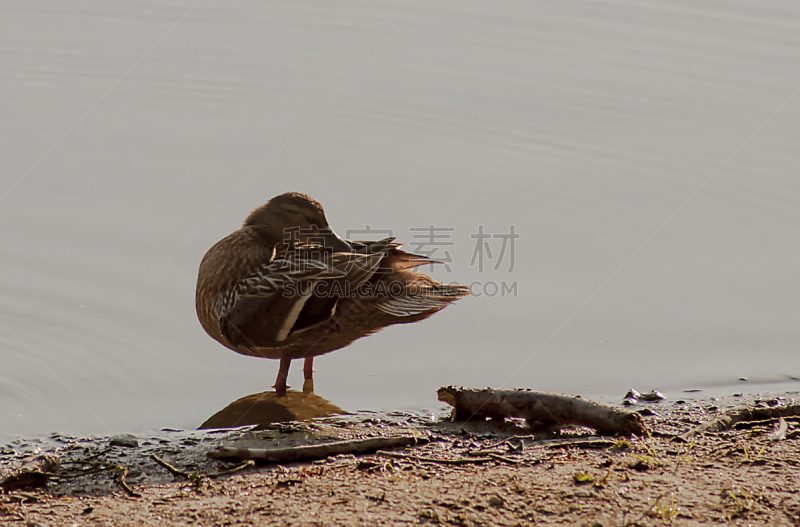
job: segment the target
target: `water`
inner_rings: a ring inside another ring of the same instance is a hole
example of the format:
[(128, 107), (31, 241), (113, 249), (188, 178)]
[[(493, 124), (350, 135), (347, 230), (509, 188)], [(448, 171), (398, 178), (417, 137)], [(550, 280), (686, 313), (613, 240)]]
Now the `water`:
[[(391, 328), (317, 360), (316, 392), (346, 410), (438, 408), (434, 389), (444, 384), (523, 386), (618, 400), (629, 387), (677, 394), (690, 387), (716, 393), (797, 390), (800, 305), (800, 187), (796, 124), (800, 116), (800, 4), (789, 1), (767, 3), (670, 1), (481, 2), (309, 1), (274, 5), (243, 1), (41, 2), (6, 2), (0, 28), (0, 348), (0, 440), (55, 431), (84, 434), (196, 426), (235, 399), (270, 388), (278, 362), (235, 355), (206, 336), (195, 319), (193, 297), (197, 266), (208, 247), (239, 226), (248, 212), (278, 193), (297, 189), (320, 199), (335, 230), (392, 229), (401, 242), (426, 242), (414, 228), (453, 228), (431, 249), (453, 261), (435, 277), (475, 284), (476, 295), (419, 324)], [(479, 225), (488, 234), (519, 233), (512, 257), (500, 238), (490, 238), (482, 272), (474, 256)], [(300, 367), (293, 366), (289, 384), (301, 385)], [(492, 295), (493, 284), (505, 284), (511, 293)]]

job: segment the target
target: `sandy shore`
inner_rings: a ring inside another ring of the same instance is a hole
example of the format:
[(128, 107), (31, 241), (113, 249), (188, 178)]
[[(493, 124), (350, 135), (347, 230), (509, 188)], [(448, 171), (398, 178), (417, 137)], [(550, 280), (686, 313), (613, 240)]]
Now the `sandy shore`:
[[(650, 405), (642, 411), (652, 436), (643, 438), (599, 438), (586, 429), (567, 430), (557, 437), (534, 436), (514, 422), (499, 429), (489, 422), (465, 425), (429, 420), (422, 416), (361, 414), (272, 427), (264, 431), (198, 432), (158, 439), (139, 438), (139, 447), (107, 446), (108, 438), (68, 441), (60, 449), (62, 470), (44, 489), (13, 491), (0, 497), (0, 523), (34, 526), (89, 525), (140, 526), (205, 525), (380, 525), (415, 524), (472, 525), (578, 525), (595, 526), (658, 525), (800, 525), (800, 435), (795, 418), (787, 418), (788, 431), (780, 441), (772, 437), (776, 421), (744, 422), (729, 430), (701, 434), (685, 441), (676, 437), (728, 410), (740, 401), (707, 402)], [(230, 463), (208, 460), (204, 453), (221, 444), (270, 446), (313, 443), (339, 439), (383, 436), (407, 433), (425, 434), (429, 442), (389, 454), (338, 455), (314, 462), (254, 467), (232, 475), (210, 478), (202, 476), (231, 467)], [(157, 453), (185, 472), (197, 471), (192, 482), (154, 464), (140, 465)], [(111, 466), (133, 467), (128, 482), (137, 496), (124, 492)], [(790, 399), (753, 397), (750, 402), (764, 407), (792, 405)], [(13, 447), (2, 450), (6, 470), (14, 465)]]

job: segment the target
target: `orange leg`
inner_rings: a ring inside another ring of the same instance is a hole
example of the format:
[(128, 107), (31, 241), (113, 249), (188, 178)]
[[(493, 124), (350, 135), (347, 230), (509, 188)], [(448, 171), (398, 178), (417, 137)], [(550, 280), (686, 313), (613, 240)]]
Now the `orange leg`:
[(304, 378), (307, 380), (313, 380), (313, 357), (305, 358), (304, 363)]
[(291, 362), (291, 358), (285, 357), (280, 359), (279, 372), (278, 373), (275, 385), (273, 386), (275, 389), (277, 394), (281, 395), (286, 393), (287, 389), (287, 382), (289, 369)]

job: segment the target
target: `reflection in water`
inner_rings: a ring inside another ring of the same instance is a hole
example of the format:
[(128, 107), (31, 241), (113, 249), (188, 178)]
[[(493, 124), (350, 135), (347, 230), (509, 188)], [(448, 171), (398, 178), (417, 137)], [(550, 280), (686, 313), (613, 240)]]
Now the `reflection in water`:
[(233, 402), (206, 420), (198, 429), (221, 428), (229, 428), (248, 425), (265, 425), (278, 422), (295, 421), (346, 413), (344, 410), (315, 394), (313, 390), (313, 380), (309, 379), (304, 382), (302, 392), (291, 390), (279, 396), (275, 391), (271, 391), (248, 395)]

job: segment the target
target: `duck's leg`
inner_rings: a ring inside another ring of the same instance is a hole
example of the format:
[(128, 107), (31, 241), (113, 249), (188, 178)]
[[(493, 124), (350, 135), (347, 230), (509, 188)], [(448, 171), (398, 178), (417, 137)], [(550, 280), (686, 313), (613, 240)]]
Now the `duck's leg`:
[(275, 385), (273, 386), (275, 389), (277, 394), (281, 395), (286, 393), (287, 389), (287, 382), (289, 369), (291, 362), (291, 357), (282, 357), (280, 360), (279, 372), (278, 373)]
[(313, 357), (309, 357), (304, 359), (304, 378), (307, 380), (313, 380)]

